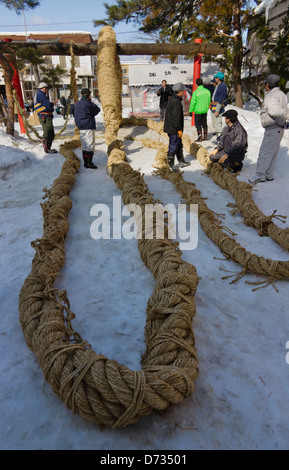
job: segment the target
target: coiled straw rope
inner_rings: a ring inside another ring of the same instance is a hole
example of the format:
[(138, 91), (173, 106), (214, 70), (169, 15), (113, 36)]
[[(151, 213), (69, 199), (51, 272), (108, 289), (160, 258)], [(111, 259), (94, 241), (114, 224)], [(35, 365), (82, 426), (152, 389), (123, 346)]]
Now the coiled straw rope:
[(208, 208), (200, 192), (193, 183), (184, 180), (181, 172), (172, 172), (169, 168), (167, 162), (167, 145), (161, 142), (156, 142), (150, 139), (143, 139), (142, 142), (146, 147), (158, 149), (156, 157), (156, 169), (155, 174), (172, 182), (187, 204), (197, 204), (199, 220), (202, 228), (207, 235), (220, 249), (227, 259), (230, 259), (243, 267), (242, 271), (231, 276), (226, 276), (222, 279), (233, 277), (232, 283), (236, 282), (248, 272), (264, 276), (268, 279), (263, 282), (245, 282), (255, 285), (259, 285), (265, 287), (270, 284), (277, 290), (274, 283), (276, 280), (289, 279), (289, 261), (282, 261), (267, 259), (252, 253), (248, 251), (235, 241), (232, 235), (236, 235), (222, 225), (217, 215)]
[[(55, 394), (75, 413), (90, 421), (114, 428), (123, 427), (134, 423), (154, 410), (164, 410), (171, 404), (179, 403), (192, 393), (198, 370), (192, 322), (195, 312), (194, 296), (198, 282), (195, 268), (182, 260), (177, 245), (168, 239), (138, 239), (138, 246), (142, 259), (152, 272), (156, 280), (155, 288), (147, 304), (147, 317), (145, 329), (146, 350), (142, 358), (142, 370), (133, 371), (118, 363), (94, 352), (89, 344), (73, 330), (72, 322), (74, 315), (71, 311), (66, 292), (54, 288), (53, 284), (65, 260), (65, 240), (68, 230), (68, 214), (72, 204), (69, 196), (79, 165), (79, 160), (73, 152), (80, 144), (77, 138), (59, 148), (65, 159), (60, 175), (54, 182), (50, 190), (45, 190), (45, 201), (42, 205), (44, 222), (43, 227), (43, 237), (31, 243), (36, 251), (31, 270), (22, 287), (19, 297), (20, 321), (27, 344), (37, 357), (45, 378), (50, 384)], [(155, 202), (148, 190), (140, 173), (133, 170), (126, 161), (121, 142), (116, 138), (121, 117), (120, 98), (121, 79), (114, 32), (109, 26), (100, 31), (98, 45), (98, 71), (99, 87), (106, 128), (105, 135), (108, 148), (108, 168), (118, 187), (122, 189), (124, 202), (139, 204), (144, 215), (145, 204)]]
[[(240, 212), (243, 216), (243, 220), (245, 224), (256, 229), (260, 236), (268, 236), (274, 241), (287, 251), (289, 251), (289, 228), (282, 229), (274, 223), (273, 218), (277, 219), (285, 223), (286, 216), (276, 214), (276, 209), (271, 216), (264, 215), (253, 200), (252, 195), (253, 186), (245, 182), (237, 180), (236, 175), (229, 171), (223, 169), (221, 165), (211, 163), (209, 156), (209, 152), (203, 147), (192, 141), (188, 135), (184, 134), (182, 139), (185, 150), (190, 154), (197, 158), (200, 163), (204, 166), (206, 171), (220, 187), (229, 191), (235, 199), (236, 203), (235, 207), (232, 212)], [(145, 126), (157, 132), (161, 135), (167, 138), (167, 134), (163, 133), (163, 123), (154, 121), (150, 119), (132, 117), (123, 119), (123, 125), (133, 124), (134, 125)]]

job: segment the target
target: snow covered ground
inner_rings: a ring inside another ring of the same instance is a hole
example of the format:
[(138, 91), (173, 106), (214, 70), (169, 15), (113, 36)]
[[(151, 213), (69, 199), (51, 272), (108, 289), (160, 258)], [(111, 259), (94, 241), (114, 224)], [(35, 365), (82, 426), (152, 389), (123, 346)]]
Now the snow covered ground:
[[(198, 244), (195, 250), (183, 252), (183, 258), (194, 265), (200, 278), (195, 300), (197, 312), (193, 322), (199, 365), (199, 376), (191, 397), (161, 414), (153, 413), (132, 426), (119, 430), (102, 429), (73, 414), (51, 391), (32, 352), (27, 348), (18, 318), (18, 294), (30, 270), (34, 252), (29, 243), (42, 235), (42, 189), (50, 186), (59, 173), (64, 160), (61, 154), (45, 155), (41, 146), (33, 143), (24, 135), (12, 139), (0, 128), (1, 272), (0, 285), (1, 307), (0, 379), (1, 387), (0, 412), (0, 448), (6, 450), (120, 450), (289, 449), (289, 412), (288, 408), (289, 366), (286, 357), (289, 347), (289, 317), (288, 296), (289, 280), (276, 283), (277, 291), (271, 286), (252, 292), (253, 286), (245, 282), (263, 281), (260, 276), (248, 275), (234, 284), (222, 277), (229, 274), (221, 270), (241, 271), (241, 267), (229, 261), (224, 261), (222, 254), (199, 227)], [(102, 115), (97, 116), (96, 162), (99, 170), (87, 170), (81, 165), (71, 196), (73, 205), (70, 215), (70, 228), (66, 243), (66, 264), (57, 282), (57, 287), (67, 290), (72, 310), (76, 315), (73, 328), (91, 344), (94, 350), (133, 369), (139, 369), (141, 356), (145, 348), (143, 329), (145, 324), (146, 304), (154, 286), (153, 276), (140, 259), (136, 240), (95, 240), (89, 235), (92, 218), (89, 211), (94, 204), (103, 203), (112, 208), (113, 197), (122, 195), (106, 171), (107, 158)], [(194, 157), (184, 154), (192, 164), (184, 170), (184, 178), (196, 184), (209, 208), (226, 216), (225, 225), (238, 234), (236, 240), (251, 252), (278, 260), (289, 260), (289, 254), (268, 238), (261, 238), (255, 230), (244, 225), (241, 215), (232, 215), (226, 204), (235, 202), (230, 194), (216, 185), (212, 179), (203, 173), (203, 167)], [(256, 202), (264, 213), (270, 215), (276, 209), (279, 214), (289, 217), (289, 131), (286, 131), (282, 143), (274, 181), (259, 184), (253, 194)], [(156, 150), (148, 149), (136, 140), (124, 139), (127, 157), (134, 169), (141, 169), (150, 191), (165, 204), (181, 202), (179, 195), (171, 183), (152, 175)], [(254, 172), (263, 131), (256, 110), (239, 110), (240, 121), (249, 133), (249, 149), (242, 172), (237, 178), (246, 181)], [(155, 132), (142, 127), (120, 129), (120, 137), (134, 136), (138, 141), (145, 137), (159, 139)], [(187, 116), (185, 120), (186, 133), (194, 140), (196, 133)], [(55, 119), (55, 130), (61, 129), (64, 120), (58, 115)], [(66, 134), (73, 133), (74, 124), (71, 118)], [(285, 224), (275, 221), (283, 227), (289, 226), (288, 218)], [(54, 145), (57, 149), (63, 141), (57, 140)], [(210, 149), (214, 146), (210, 141), (204, 144)], [(75, 152), (81, 158), (81, 150)]]

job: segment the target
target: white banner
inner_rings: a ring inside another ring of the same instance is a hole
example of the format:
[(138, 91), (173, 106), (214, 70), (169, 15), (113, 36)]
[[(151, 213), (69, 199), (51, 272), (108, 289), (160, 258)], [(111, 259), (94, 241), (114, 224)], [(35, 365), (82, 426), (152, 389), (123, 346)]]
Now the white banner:
[[(173, 85), (180, 82), (187, 85), (193, 85), (193, 75), (194, 63), (189, 64), (147, 64), (129, 65), (129, 86), (161, 85), (162, 80), (166, 80), (169, 85)], [(204, 81), (204, 83), (209, 83), (213, 77), (220, 69), (216, 64), (202, 63), (201, 66), (201, 77)]]

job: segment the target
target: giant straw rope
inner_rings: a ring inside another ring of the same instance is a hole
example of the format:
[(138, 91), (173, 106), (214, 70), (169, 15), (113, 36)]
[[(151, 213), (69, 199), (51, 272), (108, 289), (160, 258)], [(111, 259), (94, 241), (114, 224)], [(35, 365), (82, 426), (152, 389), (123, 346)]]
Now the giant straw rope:
[[(66, 159), (59, 176), (45, 196), (46, 201), (42, 205), (44, 222), (42, 238), (34, 241), (32, 245), (36, 251), (31, 270), (20, 292), (19, 301), (20, 320), (27, 344), (36, 356), (46, 378), (57, 396), (75, 413), (90, 421), (114, 428), (123, 427), (134, 423), (154, 410), (164, 410), (171, 404), (179, 403), (192, 393), (198, 373), (198, 367), (191, 323), (195, 313), (194, 296), (198, 282), (195, 268), (182, 260), (177, 245), (167, 239), (138, 239), (138, 246), (141, 257), (156, 279), (155, 287), (147, 305), (147, 317), (145, 329), (146, 350), (141, 362), (142, 370), (134, 371), (93, 351), (91, 346), (73, 328), (72, 321), (74, 317), (65, 291), (59, 291), (53, 284), (65, 261), (65, 239), (69, 228), (68, 214), (72, 204), (69, 196), (79, 165), (79, 160), (72, 151), (81, 144), (77, 138), (61, 147), (61, 152)], [(155, 203), (140, 173), (133, 170), (127, 161), (121, 141), (117, 137), (121, 119), (121, 70), (116, 50), (115, 36), (112, 28), (106, 27), (100, 31), (98, 45), (98, 82), (105, 123), (105, 136), (108, 152), (108, 169), (117, 186), (122, 190), (124, 204), (138, 204), (144, 217), (145, 205)], [(195, 185), (185, 181), (181, 172), (175, 173), (170, 171), (167, 165), (166, 145), (148, 140), (142, 141), (147, 146), (159, 149), (156, 159), (157, 174), (171, 181), (187, 203), (198, 204), (199, 218), (202, 228), (227, 257), (240, 264), (244, 268), (236, 276), (236, 281), (248, 271), (267, 276), (266, 285), (277, 279), (289, 279), (289, 263), (260, 257), (245, 250), (224, 229), (215, 213), (209, 210)], [(259, 234), (269, 236), (288, 251), (288, 229), (282, 230), (273, 223), (274, 214), (268, 217), (263, 214), (252, 200), (252, 187), (237, 180), (236, 176), (209, 161), (207, 150), (190, 142), (188, 136), (184, 136), (184, 147), (200, 161), (217, 184), (230, 191), (236, 200), (236, 208), (243, 214), (245, 223), (256, 228)], [(162, 134), (162, 124), (154, 121), (133, 118), (122, 122), (148, 126)], [(139, 223), (142, 231), (142, 219)]]
[[(185, 181), (180, 170), (176, 173), (169, 170), (167, 162), (167, 145), (161, 141), (157, 142), (149, 139), (145, 139), (141, 142), (148, 147), (158, 149), (156, 157), (156, 174), (172, 182), (187, 204), (197, 204), (200, 224), (206, 234), (220, 249), (226, 257), (242, 266), (242, 271), (223, 278), (233, 277), (235, 282), (249, 272), (267, 277), (265, 281), (250, 282), (246, 281), (247, 283), (260, 286), (255, 289), (265, 287), (271, 284), (277, 290), (275, 280), (289, 280), (289, 261), (274, 260), (262, 257), (248, 251), (235, 241), (231, 235), (236, 235), (221, 224), (218, 216), (208, 208), (200, 192), (193, 183)], [(194, 156), (205, 166), (206, 170), (223, 189), (227, 189), (235, 196), (236, 206), (243, 213), (245, 223), (257, 229), (260, 236), (269, 236), (289, 252), (289, 228), (283, 229), (274, 224), (273, 217), (282, 218), (283, 216), (275, 216), (275, 210), (272, 216), (265, 216), (252, 199), (252, 186), (244, 182), (237, 180), (236, 175), (229, 171), (223, 169), (221, 165), (212, 163), (209, 158), (209, 152), (204, 148), (190, 141), (189, 136), (184, 135), (183, 139), (185, 149)], [(129, 124), (147, 126), (167, 138), (167, 135), (163, 133), (163, 124), (148, 119), (132, 117), (122, 121), (125, 126)]]
[[(65, 240), (69, 229), (68, 215), (72, 205), (69, 195), (79, 167), (79, 160), (72, 150), (79, 146), (79, 139), (75, 139), (68, 144), (62, 145), (60, 150), (65, 159), (60, 175), (54, 182), (50, 190), (46, 190), (45, 201), (42, 205), (44, 222), (42, 238), (35, 240), (32, 244), (36, 252), (32, 264), (32, 269), (25, 281), (19, 295), (20, 321), (27, 344), (37, 358), (45, 378), (56, 395), (72, 410), (87, 420), (113, 428), (123, 427), (134, 423), (154, 410), (162, 410), (187, 398), (192, 393), (198, 370), (192, 325), (195, 309), (194, 296), (198, 282), (195, 268), (181, 259), (181, 253), (176, 244), (168, 239), (138, 239), (138, 246), (141, 257), (156, 279), (154, 290), (147, 304), (147, 316), (145, 330), (146, 349), (141, 361), (142, 370), (134, 371), (115, 361), (95, 353), (90, 345), (73, 328), (72, 322), (74, 315), (71, 311), (66, 292), (55, 289), (54, 282), (65, 261)], [(106, 129), (105, 136), (108, 149), (108, 168), (117, 186), (122, 189), (125, 204), (134, 203), (140, 206), (143, 214), (147, 203), (151, 204), (155, 202), (148, 190), (140, 173), (133, 170), (126, 160), (121, 141), (117, 137), (121, 116), (121, 71), (116, 50), (115, 34), (109, 26), (100, 31), (98, 45), (98, 72), (99, 88)]]

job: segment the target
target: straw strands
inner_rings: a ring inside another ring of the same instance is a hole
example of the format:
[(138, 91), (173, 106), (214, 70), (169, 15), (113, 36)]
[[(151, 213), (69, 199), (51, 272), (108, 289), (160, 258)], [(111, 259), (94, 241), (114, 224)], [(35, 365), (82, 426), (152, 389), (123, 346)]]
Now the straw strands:
[[(43, 237), (31, 243), (36, 252), (32, 265), (32, 269), (22, 287), (19, 297), (19, 317), (27, 344), (36, 356), (45, 377), (55, 394), (73, 411), (89, 421), (114, 428), (123, 427), (134, 423), (154, 410), (165, 410), (169, 405), (178, 403), (190, 396), (194, 388), (194, 382), (198, 375), (198, 368), (192, 322), (195, 312), (194, 295), (199, 281), (195, 268), (181, 259), (181, 253), (177, 245), (168, 239), (138, 239), (138, 245), (141, 257), (156, 279), (154, 290), (147, 304), (147, 317), (145, 329), (146, 350), (142, 358), (142, 370), (133, 371), (118, 363), (94, 352), (89, 344), (72, 328), (73, 315), (66, 292), (57, 289), (52, 285), (65, 261), (65, 239), (69, 228), (68, 215), (71, 205), (70, 194), (80, 162), (72, 150), (81, 145), (78, 138), (60, 147), (65, 160), (60, 175), (54, 182), (50, 190), (45, 190), (45, 201), (42, 205), (44, 222), (43, 227)], [(121, 141), (116, 138), (121, 118), (120, 97), (120, 69), (116, 49), (115, 35), (111, 28), (105, 27), (100, 31), (98, 46), (99, 87), (106, 128), (105, 135), (108, 151), (108, 169), (117, 186), (122, 189), (125, 204), (138, 203), (144, 215), (145, 205), (155, 203), (140, 173), (133, 170), (126, 161)], [(140, 219), (140, 230), (144, 227)]]
[[(170, 170), (167, 163), (167, 145), (162, 142), (156, 142), (149, 139), (145, 139), (141, 142), (146, 146), (151, 148), (158, 149), (156, 157), (156, 174), (172, 182), (187, 204), (197, 204), (200, 224), (206, 234), (220, 249), (226, 258), (238, 263), (243, 267), (241, 272), (223, 278), (235, 278), (230, 282), (235, 283), (248, 272), (260, 275), (266, 276), (267, 280), (263, 282), (249, 283), (265, 287), (271, 284), (277, 290), (274, 282), (279, 279), (289, 279), (289, 261), (282, 261), (267, 259), (252, 253), (246, 250), (234, 240), (232, 232), (226, 227), (221, 222), (216, 214), (207, 207), (201, 194), (194, 184), (184, 180), (180, 171), (176, 173)], [(252, 186), (237, 180), (235, 175), (228, 171), (224, 171), (220, 165), (213, 164), (209, 159), (207, 150), (198, 146), (198, 157), (211, 173), (215, 174), (215, 180), (224, 180), (231, 189), (231, 192), (235, 194), (239, 204), (246, 199), (247, 203), (251, 208), (256, 207), (255, 217), (259, 220), (262, 219), (263, 229), (267, 228), (268, 234), (284, 234), (283, 238), (277, 237), (277, 241), (286, 243), (286, 236), (288, 229), (284, 231), (272, 223), (272, 217), (265, 217), (251, 199)], [(138, 125), (145, 125), (145, 120), (141, 120)], [(184, 139), (188, 145), (189, 139), (187, 135)], [(191, 144), (191, 148), (197, 144)], [(245, 191), (242, 195), (242, 189)]]

